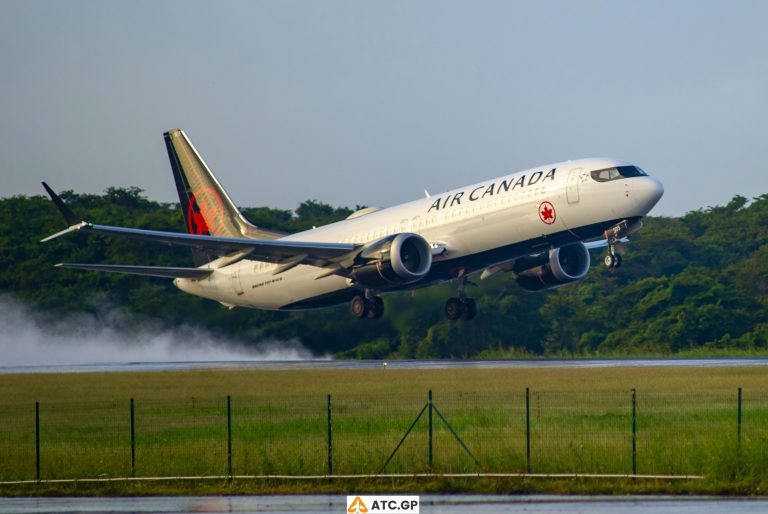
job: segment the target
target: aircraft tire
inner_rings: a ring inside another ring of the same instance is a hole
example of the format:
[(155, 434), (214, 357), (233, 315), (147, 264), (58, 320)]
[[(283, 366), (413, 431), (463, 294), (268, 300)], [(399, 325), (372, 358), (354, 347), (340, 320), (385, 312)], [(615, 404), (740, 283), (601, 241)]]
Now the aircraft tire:
[(606, 267), (611, 268), (615, 268), (616, 266), (616, 259), (617, 255), (609, 253), (604, 258), (604, 263)]
[(447, 318), (452, 321), (459, 319), (462, 315), (463, 308), (463, 304), (459, 298), (455, 297), (451, 297), (446, 301), (445, 308), (445, 313)]
[(614, 269), (617, 268), (621, 267), (622, 263), (622, 259), (621, 255), (617, 254), (615, 254), (614, 257), (614, 262), (613, 267)]
[(384, 304), (382, 299), (378, 296), (373, 296), (368, 302), (368, 306), (369, 308), (368, 313), (368, 317), (373, 319), (377, 319), (381, 318), (384, 312)]
[(359, 319), (366, 318), (364, 317), (368, 316), (370, 307), (368, 301), (364, 297), (360, 295), (356, 295), (352, 300), (350, 306), (351, 311), (354, 316)]
[(462, 304), (461, 315), (462, 319), (467, 320), (471, 320), (475, 318), (477, 311), (475, 300), (471, 298), (464, 298)]

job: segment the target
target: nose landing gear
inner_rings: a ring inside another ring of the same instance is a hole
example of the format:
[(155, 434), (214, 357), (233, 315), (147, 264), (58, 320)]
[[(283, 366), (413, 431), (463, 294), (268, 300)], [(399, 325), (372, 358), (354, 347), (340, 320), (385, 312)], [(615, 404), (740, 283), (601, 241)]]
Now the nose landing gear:
[(609, 244), (609, 252), (604, 258), (604, 263), (606, 267), (615, 269), (620, 267), (622, 263), (622, 258), (620, 254), (615, 253), (615, 244)]
[(607, 268), (619, 268), (622, 263), (622, 259), (620, 255), (615, 252), (615, 244), (622, 242), (626, 242), (626, 237), (638, 230), (642, 227), (642, 221), (636, 221), (630, 222), (627, 220), (623, 220), (606, 230), (603, 234), (608, 244), (608, 253), (604, 258), (604, 263)]

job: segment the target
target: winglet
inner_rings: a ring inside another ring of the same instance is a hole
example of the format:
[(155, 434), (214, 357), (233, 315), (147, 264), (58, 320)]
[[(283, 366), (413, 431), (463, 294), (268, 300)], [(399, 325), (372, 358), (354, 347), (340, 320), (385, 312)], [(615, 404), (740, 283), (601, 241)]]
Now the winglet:
[(71, 226), (79, 224), (82, 221), (63, 201), (44, 181), (42, 184), (49, 196), (65, 219), (67, 223)]
[(87, 222), (83, 221), (45, 238), (39, 242), (45, 243), (62, 236), (71, 233), (76, 232), (86, 227), (91, 226)]

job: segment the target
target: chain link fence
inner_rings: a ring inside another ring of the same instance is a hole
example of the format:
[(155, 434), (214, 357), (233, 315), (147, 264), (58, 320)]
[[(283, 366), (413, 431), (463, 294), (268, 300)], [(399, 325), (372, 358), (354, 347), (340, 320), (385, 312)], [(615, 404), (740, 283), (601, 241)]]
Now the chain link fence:
[(8, 398), (0, 400), (0, 477), (1, 481), (82, 478), (274, 475), (308, 476), (395, 473), (568, 473), (693, 475), (717, 473), (730, 476), (768, 468), (768, 397), (758, 390), (689, 392), (581, 392), (519, 391), (486, 393), (474, 392), (444, 394), (416, 391), (395, 397), (384, 394), (361, 394), (284, 396), (281, 400), (193, 397), (158, 400), (126, 399), (110, 402), (78, 401), (19, 404)]

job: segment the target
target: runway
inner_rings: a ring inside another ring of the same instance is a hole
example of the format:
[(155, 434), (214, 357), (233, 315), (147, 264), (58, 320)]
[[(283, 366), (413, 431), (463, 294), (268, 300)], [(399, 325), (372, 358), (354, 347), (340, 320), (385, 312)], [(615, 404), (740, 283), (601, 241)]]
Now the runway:
[(140, 372), (208, 369), (259, 370), (343, 369), (347, 370), (383, 368), (386, 364), (387, 369), (465, 369), (469, 368), (490, 369), (520, 369), (553, 368), (567, 369), (586, 368), (630, 368), (663, 367), (667, 368), (768, 366), (768, 358), (764, 357), (754, 358), (691, 358), (583, 359), (531, 359), (509, 360), (351, 360), (320, 359), (280, 361), (268, 360), (208, 361), (152, 362), (120, 362), (90, 363), (67, 365), (0, 366), (0, 374), (39, 373), (118, 372)]

